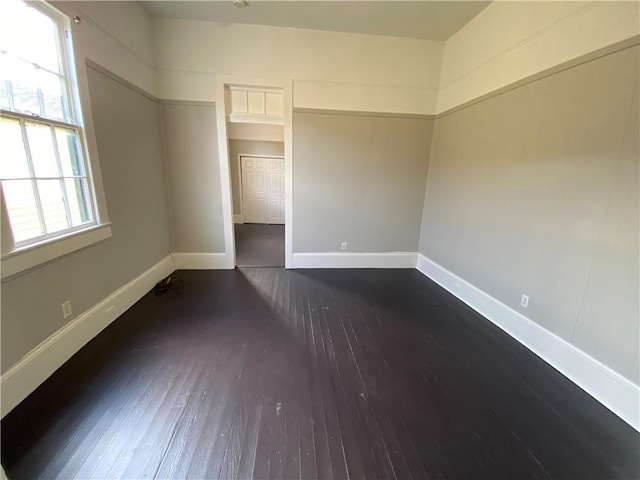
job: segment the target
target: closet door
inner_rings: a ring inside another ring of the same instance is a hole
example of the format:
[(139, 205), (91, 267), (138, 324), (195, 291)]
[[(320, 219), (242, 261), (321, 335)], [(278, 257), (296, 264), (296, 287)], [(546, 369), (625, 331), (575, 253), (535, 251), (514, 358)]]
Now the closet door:
[(278, 158), (270, 158), (265, 160), (268, 164), (268, 215), (267, 222), (270, 224), (285, 224), (284, 201), (285, 197), (284, 190), (284, 159)]
[(243, 211), (244, 223), (256, 223), (267, 224), (267, 214), (268, 198), (266, 177), (265, 158), (253, 157), (241, 157), (242, 179)]
[(240, 160), (241, 166), (243, 206), (243, 222), (248, 223), (273, 224), (284, 224), (284, 158), (242, 156)]

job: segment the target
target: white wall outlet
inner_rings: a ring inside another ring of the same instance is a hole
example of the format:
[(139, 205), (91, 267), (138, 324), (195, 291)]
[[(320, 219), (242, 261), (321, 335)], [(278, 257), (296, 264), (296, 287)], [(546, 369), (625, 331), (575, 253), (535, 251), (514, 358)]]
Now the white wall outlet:
[(528, 306), (529, 298), (530, 297), (524, 294), (523, 293), (521, 300), (521, 306), (525, 308), (529, 307)]
[(341, 249), (342, 251), (346, 251), (347, 249), (347, 242), (342, 242), (341, 245)]
[(70, 300), (68, 300), (61, 304), (61, 305), (63, 316), (63, 318), (67, 318), (72, 315), (72, 309)]

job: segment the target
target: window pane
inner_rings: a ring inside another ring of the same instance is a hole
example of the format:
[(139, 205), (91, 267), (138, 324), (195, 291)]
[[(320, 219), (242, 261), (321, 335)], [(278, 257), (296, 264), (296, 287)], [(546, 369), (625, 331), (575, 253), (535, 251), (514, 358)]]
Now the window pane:
[(82, 164), (77, 136), (75, 130), (60, 128), (56, 128), (55, 130), (58, 149), (61, 161), (63, 176), (80, 176), (84, 175), (83, 166)]
[[(7, 87), (7, 82), (3, 79), (0, 74), (0, 108), (10, 110), (9, 93)], [(1, 54), (0, 57), (1, 59)]]
[(9, 83), (10, 79), (10, 66), (9, 55), (0, 50), (0, 107), (6, 109), (13, 109), (12, 105), (12, 101), (10, 99), (10, 87)]
[(0, 105), (13, 111), (39, 115), (44, 118), (72, 121), (67, 95), (68, 91), (60, 54), (64, 43), (58, 23), (44, 13), (20, 0), (0, 0), (0, 83), (4, 80), (6, 84), (0, 86)]
[(0, 143), (1, 147), (0, 162), (0, 178), (6, 179), (9, 178), (28, 178), (30, 177), (22, 135), (20, 124), (17, 120), (4, 117), (0, 119)]
[(37, 182), (47, 233), (50, 233), (66, 229), (70, 227), (67, 221), (66, 211), (65, 207), (61, 181), (59, 180), (38, 180)]
[(64, 179), (72, 222), (74, 227), (91, 220), (87, 207), (88, 203), (87, 187), (85, 179)]
[(10, 76), (14, 105), (14, 109), (17, 111), (34, 114), (41, 114), (38, 96), (38, 86), (36, 70), (31, 64), (18, 60), (9, 58), (9, 78)]
[(67, 121), (68, 117), (65, 113), (65, 107), (63, 97), (63, 86), (61, 78), (56, 75), (42, 70), (38, 71), (39, 82), (43, 97), (44, 113), (44, 117)]
[(27, 123), (26, 127), (28, 140), (35, 173), (36, 177), (60, 177), (58, 170), (51, 133), (51, 129), (49, 126), (32, 123)]
[(59, 72), (59, 59), (57, 45), (57, 27), (53, 20), (39, 11), (18, 0), (1, 0), (0, 5), (0, 50), (4, 50), (15, 56), (22, 58), (30, 62), (35, 63), (52, 71)]
[(5, 200), (14, 236), (16, 242), (18, 242), (42, 235), (41, 227), (39, 219), (31, 180), (6, 180), (2, 182)]

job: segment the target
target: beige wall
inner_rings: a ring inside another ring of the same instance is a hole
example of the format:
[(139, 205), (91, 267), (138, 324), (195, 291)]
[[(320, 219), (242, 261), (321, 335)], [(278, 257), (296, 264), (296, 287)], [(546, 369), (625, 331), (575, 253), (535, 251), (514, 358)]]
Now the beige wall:
[(444, 43), (437, 106), (437, 112), (442, 113), (454, 107), (501, 88), (587, 54), (640, 35), (640, 3), (633, 1), (609, 1), (574, 0), (570, 1), (494, 1)]
[(238, 169), (238, 156), (242, 154), (267, 155), (284, 156), (284, 143), (280, 142), (245, 140), (239, 140), (231, 139), (229, 142), (229, 150), (230, 166), (233, 200), (233, 213), (237, 215), (241, 214), (241, 206), (240, 199), (241, 195), (240, 180), (240, 173)]
[[(92, 68), (87, 68), (96, 138), (101, 162), (102, 176), (113, 236), (104, 242), (57, 259), (2, 284), (2, 373), (6, 371), (24, 355), (75, 317), (164, 258), (170, 247), (168, 209), (161, 144), (160, 107), (156, 102)], [(66, 320), (62, 318), (61, 303), (71, 299), (74, 315)]]
[(348, 242), (348, 252), (413, 252), (417, 250), (433, 123), (432, 118), (412, 118), (295, 112), (293, 130), (294, 161), (293, 170), (293, 236), (295, 253), (326, 252), (340, 251), (341, 242)]
[[(445, 116), (436, 120), (419, 252), (588, 353), (637, 384), (639, 372), (638, 277), (638, 47), (633, 47), (558, 73)], [(530, 296), (528, 310), (519, 306), (522, 293)]]
[(214, 104), (196, 104), (188, 102), (167, 102), (162, 105), (164, 134), (168, 173), (169, 194), (171, 207), (170, 211), (172, 230), (172, 251), (179, 252), (216, 253), (224, 251), (223, 223), (220, 187), (220, 174), (217, 143), (216, 113)]
[(169, 99), (213, 101), (222, 103), (211, 86), (219, 75), (239, 78), (236, 83), (262, 85), (260, 78), (275, 81), (294, 80), (294, 105), (299, 107), (332, 109), (435, 114), (437, 91), (443, 42), (305, 29), (235, 24), (222, 24), (213, 22), (155, 18), (154, 22), (155, 36), (154, 40), (159, 96)]

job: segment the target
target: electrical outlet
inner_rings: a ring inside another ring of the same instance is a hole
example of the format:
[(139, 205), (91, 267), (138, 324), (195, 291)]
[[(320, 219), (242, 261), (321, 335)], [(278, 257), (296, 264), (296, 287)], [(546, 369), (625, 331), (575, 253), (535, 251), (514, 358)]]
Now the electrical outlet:
[(61, 305), (63, 316), (63, 318), (67, 318), (72, 315), (72, 309), (70, 300), (68, 300), (61, 304)]
[(342, 242), (341, 245), (341, 249), (342, 251), (346, 251), (347, 249), (347, 242)]
[(521, 306), (525, 308), (529, 307), (528, 306), (529, 298), (530, 297), (524, 294), (523, 293), (521, 300)]

